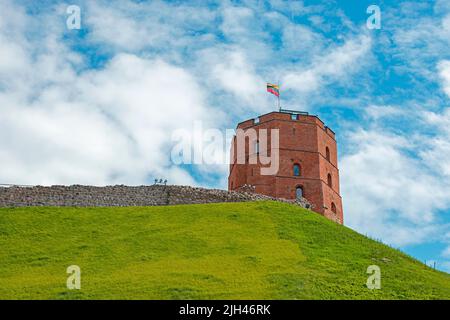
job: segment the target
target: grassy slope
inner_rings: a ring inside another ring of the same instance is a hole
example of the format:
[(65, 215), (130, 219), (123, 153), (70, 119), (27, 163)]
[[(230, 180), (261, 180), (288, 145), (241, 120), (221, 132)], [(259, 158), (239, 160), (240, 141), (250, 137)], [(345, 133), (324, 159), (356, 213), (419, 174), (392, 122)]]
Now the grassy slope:
[[(400, 252), (373, 241), (345, 227), (333, 223), (318, 215), (288, 204), (272, 202), (257, 202), (161, 207), (107, 208), (30, 208), (0, 209), (0, 299), (24, 298), (39, 299), (244, 299), (313, 299), (392, 298), (396, 299), (439, 298), (450, 299), (450, 275), (431, 269)], [(66, 290), (66, 267), (73, 264), (79, 265), (82, 271), (81, 290)], [(382, 274), (382, 290), (368, 290), (365, 285), (367, 279), (366, 268), (373, 264), (380, 265)]]

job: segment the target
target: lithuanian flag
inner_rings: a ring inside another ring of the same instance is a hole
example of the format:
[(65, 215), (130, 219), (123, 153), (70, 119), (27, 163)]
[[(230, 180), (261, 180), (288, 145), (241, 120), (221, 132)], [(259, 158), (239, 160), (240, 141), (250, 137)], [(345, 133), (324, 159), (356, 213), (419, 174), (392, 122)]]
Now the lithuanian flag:
[(278, 98), (280, 94), (279, 93), (279, 86), (274, 84), (267, 83), (267, 92), (269, 92), (277, 96)]

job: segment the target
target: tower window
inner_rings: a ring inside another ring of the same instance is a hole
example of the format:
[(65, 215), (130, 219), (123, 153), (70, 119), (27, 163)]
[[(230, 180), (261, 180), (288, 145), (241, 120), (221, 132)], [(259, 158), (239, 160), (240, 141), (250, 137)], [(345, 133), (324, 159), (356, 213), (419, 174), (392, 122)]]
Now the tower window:
[(259, 124), (260, 120), (259, 117), (254, 119), (254, 124)]
[(326, 158), (329, 162), (330, 160), (330, 151), (328, 147), (326, 147)]
[(303, 197), (304, 191), (303, 193), (303, 188), (301, 186), (297, 186), (296, 189), (296, 199), (299, 200)]
[(328, 174), (327, 179), (328, 186), (332, 188), (332, 178), (331, 174)]
[(331, 210), (335, 215), (337, 212), (336, 206), (333, 201), (331, 204)]
[(259, 154), (259, 141), (256, 141), (255, 144), (255, 153)]
[(299, 164), (294, 164), (293, 169), (293, 175), (296, 176), (300, 176), (301, 174), (301, 169)]
[(298, 115), (296, 114), (291, 114), (291, 120), (298, 120)]

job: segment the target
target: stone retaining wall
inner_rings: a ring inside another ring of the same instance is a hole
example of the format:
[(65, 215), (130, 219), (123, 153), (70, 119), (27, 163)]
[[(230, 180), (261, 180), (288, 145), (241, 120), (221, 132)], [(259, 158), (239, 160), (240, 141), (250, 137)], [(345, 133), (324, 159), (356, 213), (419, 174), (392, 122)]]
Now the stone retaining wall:
[(278, 199), (246, 191), (232, 192), (215, 189), (196, 188), (187, 186), (165, 186), (161, 185), (143, 186), (138, 186), (134, 187), (121, 185), (100, 187), (76, 185), (71, 186), (56, 186), (46, 187), (42, 186), (24, 187), (15, 186), (7, 187), (0, 187), (0, 207), (46, 206), (66, 206), (89, 207), (118, 206), (151, 206), (185, 204), (217, 203), (222, 202), (241, 202), (250, 201), (273, 200), (291, 203), (310, 208), (310, 205), (305, 198), (301, 201)]

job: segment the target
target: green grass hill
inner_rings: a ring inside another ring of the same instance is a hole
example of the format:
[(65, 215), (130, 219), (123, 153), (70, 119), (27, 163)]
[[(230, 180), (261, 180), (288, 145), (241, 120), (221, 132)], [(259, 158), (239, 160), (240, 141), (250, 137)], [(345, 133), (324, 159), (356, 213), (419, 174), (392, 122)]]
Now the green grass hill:
[[(334, 223), (317, 214), (289, 204), (268, 201), (264, 202), (230, 203), (152, 207), (69, 208), (54, 207), (0, 208), (0, 299), (450, 299), (450, 275), (432, 269), (399, 251), (365, 237), (343, 226)], [(81, 269), (81, 290), (66, 289), (66, 267), (77, 264)], [(378, 265), (381, 269), (381, 290), (370, 290), (365, 286), (368, 276), (366, 272), (369, 265)]]

